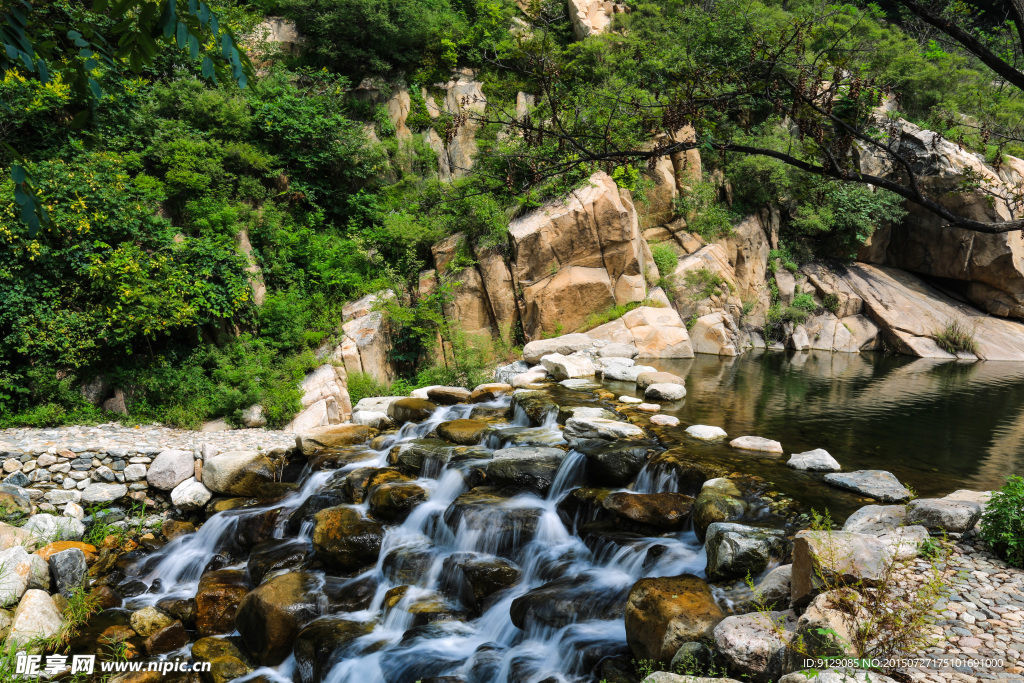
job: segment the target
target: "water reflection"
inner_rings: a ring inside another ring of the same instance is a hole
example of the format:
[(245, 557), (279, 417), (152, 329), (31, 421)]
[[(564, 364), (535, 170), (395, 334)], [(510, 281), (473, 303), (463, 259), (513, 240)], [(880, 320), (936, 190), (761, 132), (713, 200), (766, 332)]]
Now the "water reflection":
[(703, 355), (684, 361), (656, 361), (651, 364), (686, 377), (688, 397), (664, 411), (681, 419), (680, 431), (688, 425), (701, 423), (722, 426), (732, 437), (751, 433), (781, 441), (788, 455), (780, 457), (744, 454), (722, 444), (707, 445), (684, 440), (695, 452), (711, 459), (727, 461), (747, 471), (765, 476), (793, 497), (820, 508), (825, 505), (846, 509), (857, 503), (857, 498), (818, 484), (807, 486), (822, 476), (795, 472), (783, 465), (790, 453), (825, 447), (846, 469), (887, 469), (924, 496), (943, 495), (958, 488), (989, 489), (1000, 486), (1009, 474), (1024, 472), (1024, 364), (1009, 362), (961, 363), (866, 354), (795, 353), (757, 353), (729, 359)]

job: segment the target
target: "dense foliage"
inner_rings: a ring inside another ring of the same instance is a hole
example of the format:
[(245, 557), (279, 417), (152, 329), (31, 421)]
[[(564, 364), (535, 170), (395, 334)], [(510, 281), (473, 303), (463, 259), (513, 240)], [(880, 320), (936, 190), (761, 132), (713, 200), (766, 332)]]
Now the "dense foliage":
[(1003, 487), (993, 493), (981, 521), (981, 537), (995, 552), (1012, 566), (1024, 567), (1024, 478), (1017, 476), (1011, 476)]
[[(485, 360), (478, 344), (440, 315), (457, 272), (482, 247), (507, 248), (506, 226), (513, 215), (572, 189), (599, 168), (643, 200), (644, 163), (625, 156), (581, 165), (571, 137), (634, 150), (671, 121), (644, 113), (676, 82), (742, 84), (753, 43), (774, 41), (799, 22), (822, 21), (799, 39), (807, 54), (824, 51), (845, 68), (893, 88), (901, 115), (985, 151), (991, 159), (1019, 150), (1010, 139), (983, 136), (975, 122), (1007, 127), (1024, 113), (1019, 91), (995, 86), (990, 71), (895, 12), (810, 1), (632, 2), (607, 34), (577, 42), (562, 0), (532, 2), (528, 16), (509, 0), (221, 0), (210, 4), (224, 27), (245, 38), (260, 75), (253, 79), (211, 78), (201, 56), (221, 54), (203, 42), (195, 59), (187, 29), (182, 50), (162, 49), (133, 64), (127, 54), (87, 66), (85, 94), (79, 72), (54, 70), (46, 80), (17, 60), (8, 60), (0, 77), (0, 166), (23, 165), (53, 221), (37, 233), (24, 224), (8, 174), (0, 183), (0, 424), (51, 424), (107, 418), (83, 399), (77, 387), (100, 376), (124, 390), (132, 417), (192, 426), (216, 416), (237, 420), (243, 407), (259, 401), (273, 426), (284, 423), (298, 406), (297, 380), (317, 363), (316, 350), (337, 339), (342, 303), (385, 286), (413, 291), (437, 241), (459, 231), (466, 239), (435, 294), (408, 306), (396, 301), (387, 312), (401, 327), (394, 353), (405, 383), (474, 383)], [(825, 256), (849, 259), (877, 226), (901, 217), (901, 201), (886, 192), (819, 178), (772, 159), (717, 152), (702, 150), (706, 175), (681, 196), (677, 208), (693, 230), (711, 239), (765, 205), (779, 208), (786, 262)], [(707, 106), (686, 115), (700, 118), (700, 139), (722, 138), (809, 156), (813, 142), (794, 134), (786, 115), (747, 92), (735, 91), (728, 107)], [(438, 110), (439, 85), (468, 67), (484, 85), (489, 110), (475, 132), (480, 151), (473, 174), (442, 183), (428, 135), (447, 140), (468, 123)], [(258, 43), (256, 26), (268, 13), (293, 18), (304, 38), (300, 54), (282, 54)], [(534, 99), (526, 120), (559, 122), (565, 135), (515, 135), (506, 128), (521, 91)], [(51, 11), (98, 30), (113, 30), (105, 9), (57, 1)], [(396, 87), (408, 86), (410, 139), (400, 141), (384, 103)], [(267, 293), (257, 306), (247, 268), (259, 266)], [(769, 316), (776, 326), (807, 313), (793, 305)], [(352, 379), (355, 395), (390, 390), (364, 378)], [(657, 252), (657, 267), (664, 278), (674, 270), (674, 255)], [(511, 329), (498, 344), (515, 343)]]

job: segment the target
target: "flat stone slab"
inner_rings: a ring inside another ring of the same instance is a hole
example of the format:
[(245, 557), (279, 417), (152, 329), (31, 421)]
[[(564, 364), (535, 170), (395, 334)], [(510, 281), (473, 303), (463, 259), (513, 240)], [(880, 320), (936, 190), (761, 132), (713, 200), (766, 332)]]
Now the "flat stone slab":
[(725, 430), (719, 427), (704, 425), (692, 425), (684, 431), (690, 436), (699, 440), (710, 441), (726, 438), (727, 434)]
[(661, 406), (657, 404), (649, 403), (641, 403), (636, 406), (638, 410), (646, 412), (655, 413), (661, 411)]
[(597, 389), (601, 387), (600, 383), (595, 382), (587, 379), (579, 378), (574, 379), (567, 379), (558, 383), (562, 386), (572, 390), (585, 391)]
[(973, 529), (979, 520), (982, 513), (982, 506), (978, 503), (972, 501), (939, 499), (915, 499), (909, 504), (908, 515), (909, 524), (917, 524), (932, 530), (943, 530), (954, 533), (962, 533)]
[(618, 397), (618, 400), (623, 403), (632, 404), (643, 404), (643, 400), (638, 398), (624, 395)]
[(842, 469), (837, 461), (825, 450), (820, 448), (801, 453), (793, 454), (787, 462), (787, 466), (796, 469), (810, 471), (838, 471)]
[(654, 415), (650, 418), (650, 422), (655, 425), (672, 427), (678, 426), (680, 422), (678, 418), (666, 415)]
[(734, 448), (747, 450), (783, 454), (783, 449), (781, 443), (767, 438), (754, 436), (743, 436), (732, 440), (729, 445)]
[(894, 475), (886, 471), (878, 470), (862, 470), (854, 472), (826, 474), (824, 478), (825, 482), (833, 486), (849, 490), (865, 496), (886, 502), (904, 502), (910, 499), (911, 495), (910, 491), (905, 488)]

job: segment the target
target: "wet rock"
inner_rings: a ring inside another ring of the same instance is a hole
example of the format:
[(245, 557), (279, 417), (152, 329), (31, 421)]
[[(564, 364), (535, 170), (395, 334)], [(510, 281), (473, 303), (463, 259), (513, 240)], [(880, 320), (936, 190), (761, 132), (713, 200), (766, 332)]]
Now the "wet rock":
[(161, 531), (166, 539), (170, 541), (187, 534), (194, 533), (196, 529), (194, 524), (190, 522), (171, 519), (166, 519), (161, 526)]
[(430, 477), (438, 475), (445, 464), (469, 460), (488, 459), (491, 453), (485, 449), (471, 446), (459, 446), (437, 439), (416, 439), (396, 446), (389, 452), (388, 461), (404, 473), (416, 477), (423, 476)]
[(676, 493), (658, 493), (638, 494), (623, 492), (615, 492), (604, 497), (601, 504), (604, 509), (610, 512), (620, 520), (651, 527), (661, 530), (679, 530), (685, 526), (689, 518), (694, 499), (687, 495)]
[(147, 654), (152, 656), (167, 653), (184, 647), (189, 641), (188, 635), (181, 621), (174, 621), (173, 623), (155, 632), (146, 639), (144, 644)]
[(206, 573), (201, 578), (195, 598), (195, 625), (201, 637), (231, 633), (235, 629), (234, 620), (239, 604), (252, 588), (245, 571), (229, 569), (223, 569)]
[(679, 386), (685, 386), (685, 379), (672, 373), (657, 371), (652, 372), (648, 371), (638, 375), (636, 380), (637, 388), (641, 390), (645, 390), (654, 385), (669, 384)]
[(494, 451), (493, 456), (486, 468), (488, 478), (499, 486), (514, 486), (527, 488), (542, 494), (547, 492), (551, 485), (559, 467), (566, 454), (563, 450), (555, 448), (540, 448), (518, 447)]
[(419, 485), (411, 482), (398, 482), (379, 485), (372, 490), (369, 496), (369, 511), (374, 518), (389, 522), (396, 523), (402, 522), (416, 506), (428, 498), (428, 491)]
[(712, 441), (727, 438), (727, 433), (720, 427), (705, 425), (692, 425), (685, 430), (688, 435), (694, 438), (704, 441)]
[(643, 365), (635, 365), (629, 366), (618, 364), (613, 365), (606, 365), (602, 374), (605, 380), (619, 381), (626, 382), (635, 383), (641, 374), (655, 373), (657, 370), (651, 366)]
[(174, 506), (180, 510), (185, 511), (189, 511), (199, 509), (203, 507), (208, 503), (212, 496), (212, 492), (203, 484), (197, 481), (194, 477), (190, 477), (175, 487), (171, 492), (171, 501)]
[(272, 537), (276, 529), (278, 516), (282, 510), (281, 508), (273, 508), (250, 513), (242, 514), (237, 517), (234, 535), (230, 538), (231, 550), (231, 555), (243, 558), (253, 546)]
[(915, 499), (910, 502), (908, 508), (908, 522), (913, 525), (920, 525), (932, 530), (942, 530), (953, 533), (962, 533), (973, 529), (979, 520), (982, 512), (982, 506), (973, 502), (942, 499)]
[(375, 429), (387, 429), (393, 424), (387, 413), (374, 411), (357, 411), (352, 414), (351, 419), (351, 424), (365, 426)]
[(787, 466), (796, 469), (810, 471), (838, 471), (842, 468), (839, 463), (825, 450), (820, 448), (801, 453), (793, 454), (787, 462)]
[(783, 450), (779, 442), (766, 438), (754, 436), (742, 436), (730, 441), (730, 446), (738, 449), (756, 451), (782, 454)]
[(195, 609), (195, 599), (173, 598), (165, 598), (160, 600), (156, 603), (156, 607), (161, 611), (171, 616), (185, 624), (190, 625), (194, 623), (196, 607)]
[(678, 426), (680, 423), (679, 419), (675, 417), (664, 415), (655, 415), (650, 418), (651, 424), (659, 426), (672, 427)]
[(667, 665), (681, 646), (688, 641), (712, 642), (714, 628), (725, 616), (716, 603), (709, 587), (701, 578), (691, 575), (641, 579), (630, 590), (625, 611), (625, 625), (627, 642), (635, 658), (641, 661), (652, 660)]
[(715, 645), (728, 662), (731, 671), (754, 683), (773, 683), (782, 674), (784, 655), (796, 629), (796, 615), (791, 611), (728, 616), (714, 628)]
[(618, 440), (639, 439), (646, 438), (643, 429), (630, 423), (600, 418), (573, 418), (567, 420), (564, 433), (567, 439), (599, 439)]
[(587, 456), (587, 481), (597, 486), (624, 487), (634, 480), (643, 467), (648, 453), (652, 449), (652, 444), (633, 442), (608, 442), (601, 439), (576, 442), (573, 448)]
[(319, 683), (325, 679), (332, 666), (343, 653), (346, 645), (372, 631), (375, 622), (351, 620), (340, 615), (331, 615), (314, 620), (302, 629), (296, 636), (294, 649), (296, 672), (301, 683)]
[(593, 577), (583, 575), (562, 577), (527, 592), (513, 601), (510, 610), (511, 621), (519, 628), (525, 630), (534, 625), (540, 625), (550, 628), (560, 628), (572, 623), (600, 618), (604, 619), (615, 618), (623, 613), (629, 585), (619, 588), (595, 581)]
[(458, 419), (440, 423), (437, 427), (437, 433), (440, 438), (453, 443), (463, 445), (475, 445), (481, 441), (489, 428), (487, 423), (472, 419)]
[[(404, 474), (397, 468), (390, 467), (388, 468), (359, 468), (350, 472), (345, 478), (344, 489), (349, 501), (343, 501), (359, 504), (365, 502), (367, 493), (374, 487), (388, 482), (399, 481), (412, 481), (410, 477)], [(422, 466), (422, 459), (416, 465), (417, 473)]]
[(24, 646), (39, 639), (48, 639), (58, 634), (62, 626), (62, 618), (59, 611), (50, 595), (45, 591), (37, 589), (30, 589), (25, 592), (13, 614), (5, 645), (17, 647)]
[(723, 477), (729, 473), (728, 469), (713, 463), (692, 459), (685, 448), (674, 448), (654, 455), (647, 463), (648, 471), (665, 474), (673, 478), (677, 482), (679, 492), (694, 495), (698, 493), (705, 482), (712, 479)]
[(50, 571), (53, 577), (57, 592), (67, 598), (71, 597), (74, 592), (87, 587), (88, 568), (85, 554), (80, 548), (71, 548), (51, 555), (48, 562)]
[(427, 393), (427, 399), (436, 404), (441, 405), (454, 405), (460, 403), (467, 403), (470, 401), (472, 392), (462, 387), (439, 386), (431, 388)]
[(388, 580), (395, 584), (401, 584), (416, 585), (430, 570), (436, 555), (430, 545), (425, 543), (402, 545), (391, 549), (385, 557), (381, 564), (383, 573)]
[(54, 541), (65, 540), (79, 541), (85, 533), (85, 524), (73, 518), (53, 515), (46, 513), (39, 513), (30, 517), (21, 529), (30, 534), (34, 541), (46, 544)]
[(512, 402), (513, 409), (519, 409), (526, 413), (532, 424), (536, 426), (541, 426), (552, 413), (558, 414), (559, 408), (547, 392), (543, 391), (518, 391), (513, 395)]
[(888, 472), (879, 470), (863, 470), (847, 473), (832, 473), (824, 475), (824, 481), (833, 486), (853, 491), (862, 495), (880, 500), (884, 502), (904, 502), (910, 499), (911, 494), (899, 481), (895, 476)]
[(471, 393), (470, 399), (472, 403), (485, 403), (493, 401), (511, 392), (512, 388), (511, 385), (503, 383), (488, 383), (477, 386)]
[(660, 383), (648, 386), (645, 390), (645, 398), (649, 400), (662, 401), (676, 401), (680, 400), (686, 396), (686, 390), (684, 386), (677, 384)]
[(398, 610), (405, 611), (413, 616), (413, 627), (422, 626), (439, 621), (447, 621), (464, 619), (468, 616), (465, 612), (449, 601), (446, 597), (435, 592), (403, 585), (393, 588), (386, 593), (383, 602), (384, 611)]
[[(376, 433), (376, 429), (368, 424), (342, 424), (319, 427), (297, 435), (296, 444), (302, 454), (308, 456), (319, 450), (344, 447), (364, 443), (373, 437)], [(360, 411), (361, 400), (355, 410)]]
[(713, 581), (721, 581), (759, 575), (774, 561), (779, 561), (785, 557), (788, 543), (784, 531), (754, 527), (726, 522), (715, 522), (707, 528), (705, 547), (707, 552), (707, 577)]
[(437, 408), (436, 404), (424, 399), (410, 398), (401, 399), (391, 404), (388, 409), (388, 415), (397, 425), (401, 425), (407, 422), (419, 422), (430, 417)]
[(203, 468), (203, 485), (212, 492), (235, 496), (255, 496), (261, 483), (274, 482), (277, 470), (276, 463), (263, 453), (255, 451), (229, 451), (218, 455), (205, 461)]
[(90, 592), (90, 598), (94, 600), (99, 610), (105, 610), (116, 607), (120, 607), (122, 603), (121, 597), (113, 590), (107, 586), (96, 586)]
[(253, 547), (247, 562), (247, 570), (250, 578), (255, 585), (261, 584), (268, 575), (285, 570), (295, 569), (301, 566), (312, 551), (310, 543), (299, 539), (286, 540), (272, 539), (260, 543)]
[(9, 607), (17, 604), (28, 589), (29, 581), (32, 569), (32, 565), (29, 554), (22, 546), (15, 546), (0, 553), (0, 607)]
[(453, 532), (458, 532), (462, 528), (472, 531), (485, 532), (485, 541), (482, 550), (489, 553), (507, 555), (518, 550), (532, 539), (535, 533), (542, 510), (536, 507), (505, 506), (506, 498), (499, 494), (495, 489), (487, 487), (479, 487), (461, 495), (445, 510), (444, 521)]
[(460, 552), (445, 558), (442, 570), (442, 582), (445, 592), (452, 595), (468, 608), (476, 613), (481, 611), (489, 597), (518, 583), (521, 579), (522, 573), (517, 566), (507, 560), (497, 557), (465, 552)]
[(787, 609), (790, 602), (792, 567), (791, 563), (774, 568), (755, 585), (755, 596), (758, 602), (766, 606), (778, 609)]
[(152, 606), (148, 606), (132, 613), (130, 619), (130, 623), (133, 630), (141, 636), (148, 637), (159, 630), (173, 623), (174, 619), (168, 615)]
[(235, 643), (236, 638), (214, 637), (206, 637), (198, 640), (192, 645), (191, 653), (194, 660), (198, 662), (210, 662), (210, 671), (203, 674), (203, 683), (224, 683), (247, 674), (254, 670), (248, 658)]
[(315, 524), (312, 536), (313, 547), (317, 554), (326, 564), (343, 571), (354, 571), (373, 563), (378, 559), (384, 532), (383, 527), (376, 522), (362, 518), (355, 509), (343, 506), (338, 506), (320, 511), (314, 517)]
[(568, 356), (560, 354), (550, 354), (541, 358), (541, 363), (548, 372), (558, 381), (570, 379), (591, 377), (595, 376), (595, 366), (588, 356)]
[(878, 581), (883, 575), (889, 557), (886, 545), (873, 536), (841, 531), (804, 531), (797, 532), (793, 542), (793, 565), (791, 583), (791, 600), (795, 609), (808, 604), (821, 591), (824, 584), (823, 577), (831, 583), (843, 582), (848, 585), (860, 581), (869, 586)]
[(235, 621), (236, 627), (246, 647), (256, 660), (267, 666), (275, 666), (285, 659), (291, 650), (292, 642), (301, 629), (318, 615), (319, 578), (315, 575), (304, 572), (293, 572), (274, 577), (246, 595), (239, 606)]
[(192, 451), (178, 450), (165, 450), (157, 455), (149, 466), (146, 477), (149, 485), (160, 490), (169, 491), (173, 489), (179, 484), (194, 475), (195, 471), (194, 456)]

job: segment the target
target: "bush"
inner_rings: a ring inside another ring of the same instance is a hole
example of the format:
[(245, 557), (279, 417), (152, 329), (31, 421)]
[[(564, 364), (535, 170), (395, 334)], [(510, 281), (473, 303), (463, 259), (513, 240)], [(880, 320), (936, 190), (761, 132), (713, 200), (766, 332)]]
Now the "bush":
[(678, 256), (674, 250), (665, 243), (654, 244), (651, 250), (653, 258), (659, 274), (661, 278), (667, 278), (673, 274), (678, 263)]
[(934, 334), (934, 340), (941, 348), (951, 354), (964, 353), (977, 353), (977, 345), (973, 329), (968, 328), (966, 324), (959, 320), (951, 320), (946, 323), (945, 327)]
[(1024, 568), (1024, 477), (1014, 475), (1010, 477), (1005, 485), (998, 491), (994, 492), (981, 519), (981, 537), (995, 552), (1012, 566)]
[(728, 283), (718, 273), (707, 268), (701, 268), (699, 269), (687, 271), (685, 275), (685, 285), (694, 292), (692, 296), (693, 300), (699, 300), (708, 298), (720, 292), (728, 292), (729, 288)]

